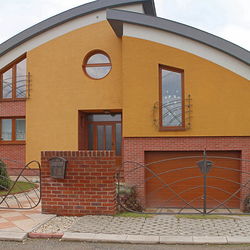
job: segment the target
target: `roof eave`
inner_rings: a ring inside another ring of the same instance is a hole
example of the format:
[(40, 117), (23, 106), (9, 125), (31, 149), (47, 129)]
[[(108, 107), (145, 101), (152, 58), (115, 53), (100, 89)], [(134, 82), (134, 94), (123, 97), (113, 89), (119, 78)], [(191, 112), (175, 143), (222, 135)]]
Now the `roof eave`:
[(104, 10), (108, 8), (116, 8), (116, 7), (129, 5), (141, 3), (143, 7), (146, 14), (155, 16), (156, 15), (154, 3), (154, 0), (100, 0), (85, 4), (84, 4), (61, 13), (45, 20), (23, 31), (9, 39), (0, 45), (0, 57), (22, 44), (31, 39), (47, 31), (60, 25), (80, 17), (99, 11)]
[(250, 65), (250, 52), (235, 44), (216, 36), (198, 29), (179, 23), (165, 19), (141, 14), (132, 12), (126, 13), (124, 11), (107, 9), (107, 19), (114, 31), (118, 37), (122, 37), (123, 33), (123, 23), (128, 23), (147, 27), (157, 29), (168, 32), (188, 38), (214, 48), (231, 56), (239, 60), (248, 65)]

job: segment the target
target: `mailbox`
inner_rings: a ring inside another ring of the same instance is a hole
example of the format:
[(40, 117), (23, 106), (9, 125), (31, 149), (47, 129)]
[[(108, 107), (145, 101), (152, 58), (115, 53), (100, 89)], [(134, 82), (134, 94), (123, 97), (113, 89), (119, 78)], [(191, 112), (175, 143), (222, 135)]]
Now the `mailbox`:
[(67, 162), (67, 160), (61, 157), (54, 157), (50, 159), (49, 160), (51, 173), (51, 177), (57, 179), (64, 179), (65, 177)]

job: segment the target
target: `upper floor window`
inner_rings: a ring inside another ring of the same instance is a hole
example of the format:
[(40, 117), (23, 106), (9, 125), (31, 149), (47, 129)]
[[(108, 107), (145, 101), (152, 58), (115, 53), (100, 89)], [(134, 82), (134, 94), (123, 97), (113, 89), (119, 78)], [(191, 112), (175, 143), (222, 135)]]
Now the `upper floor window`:
[(21, 141), (25, 141), (26, 137), (25, 118), (0, 118), (0, 124), (1, 138), (1, 142), (6, 142), (6, 143), (10, 142)]
[(160, 66), (160, 73), (159, 71), (160, 79), (160, 101), (161, 105), (160, 112), (160, 130), (184, 130), (185, 126), (184, 122), (185, 118), (184, 116), (185, 110), (184, 96), (183, 77), (184, 73), (183, 70), (164, 66)]
[(1, 99), (4, 100), (22, 99), (26, 98), (27, 73), (26, 72), (26, 58), (23, 57), (16, 61), (0, 72), (0, 79), (1, 87), (0, 91), (1, 93)]
[(111, 62), (109, 57), (105, 52), (101, 51), (95, 51), (90, 53), (85, 57), (83, 65), (83, 69), (86, 75), (94, 79), (101, 79), (108, 75), (111, 70)]

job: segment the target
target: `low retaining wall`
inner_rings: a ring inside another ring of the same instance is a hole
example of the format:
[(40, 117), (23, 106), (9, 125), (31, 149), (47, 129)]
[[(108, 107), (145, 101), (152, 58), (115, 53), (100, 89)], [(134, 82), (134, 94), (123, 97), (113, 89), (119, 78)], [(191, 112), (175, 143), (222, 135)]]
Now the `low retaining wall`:
[[(56, 214), (62, 216), (78, 216), (99, 214), (100, 215), (108, 215), (115, 214), (116, 210), (116, 194), (115, 171), (115, 164), (116, 160), (114, 151), (46, 151), (41, 153), (41, 182), (42, 204), (42, 213)], [(63, 157), (68, 161), (67, 164), (65, 179), (57, 179), (51, 178), (49, 159), (54, 157)]]

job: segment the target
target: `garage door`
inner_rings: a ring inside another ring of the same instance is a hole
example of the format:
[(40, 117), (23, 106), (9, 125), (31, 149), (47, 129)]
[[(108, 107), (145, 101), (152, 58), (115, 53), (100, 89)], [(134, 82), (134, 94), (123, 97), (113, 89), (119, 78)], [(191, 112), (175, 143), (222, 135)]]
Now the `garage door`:
[[(185, 206), (184, 200), (197, 208), (203, 208), (204, 181), (203, 176), (196, 162), (204, 159), (199, 157), (192, 158), (192, 156), (203, 156), (203, 152), (174, 152), (145, 152), (145, 164), (161, 161), (157, 163), (151, 164), (147, 166), (149, 170), (146, 170), (146, 203), (147, 207), (163, 207), (180, 208)], [(207, 208), (214, 208), (231, 197), (240, 187), (240, 173), (234, 170), (240, 170), (240, 161), (220, 158), (208, 158), (211, 156), (237, 158), (241, 157), (240, 151), (211, 151), (207, 153), (207, 160), (210, 160), (214, 163), (210, 171), (207, 175)], [(229, 208), (239, 208), (239, 192), (237, 197), (232, 198), (224, 205)], [(162, 160), (173, 158), (179, 158), (182, 157), (182, 159), (164, 161)], [(152, 172), (157, 175), (161, 180), (153, 176)], [(167, 188), (160, 180), (169, 186)], [(180, 197), (176, 196), (177, 193)]]

